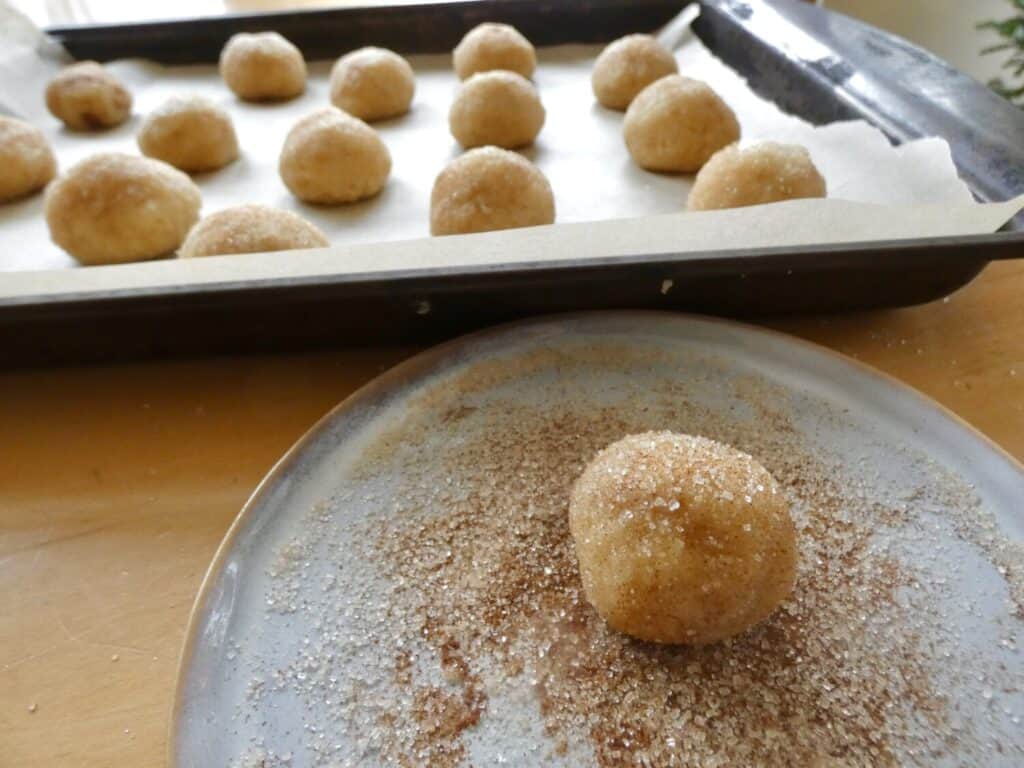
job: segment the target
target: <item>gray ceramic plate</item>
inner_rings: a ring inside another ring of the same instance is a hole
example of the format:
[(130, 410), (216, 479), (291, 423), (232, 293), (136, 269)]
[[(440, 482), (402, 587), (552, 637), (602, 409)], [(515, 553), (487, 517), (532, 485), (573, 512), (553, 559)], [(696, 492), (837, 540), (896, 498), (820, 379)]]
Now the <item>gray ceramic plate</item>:
[[(530, 765), (898, 764), (1011, 766), (1024, 764), (1021, 542), (1024, 538), (1024, 476), (1019, 465), (952, 415), (897, 383), (810, 344), (735, 323), (666, 314), (630, 312), (570, 315), (502, 327), (448, 343), (402, 364), (347, 399), (313, 428), (271, 471), (228, 532), (198, 596), (183, 657), (171, 734), (172, 764), (179, 766)], [(580, 597), (564, 519), (567, 488), (593, 451), (626, 433), (649, 428), (701, 433), (735, 444), (759, 458), (788, 490), (801, 537), (800, 573), (793, 597), (772, 619), (731, 643), (704, 649), (667, 649), (636, 643), (608, 631)]]

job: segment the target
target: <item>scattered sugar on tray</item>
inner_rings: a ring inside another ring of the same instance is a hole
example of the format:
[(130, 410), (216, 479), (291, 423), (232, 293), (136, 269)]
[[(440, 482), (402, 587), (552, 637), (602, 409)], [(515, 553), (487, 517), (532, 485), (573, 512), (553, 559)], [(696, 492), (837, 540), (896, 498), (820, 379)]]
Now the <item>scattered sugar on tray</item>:
[[(560, 626), (545, 626), (540, 634), (528, 627), (524, 630), (511, 626), (505, 626), (510, 617), (513, 622), (521, 616), (539, 613), (542, 606), (536, 598), (543, 600), (549, 596), (544, 592), (531, 590), (530, 585), (543, 589), (546, 585), (543, 577), (552, 572), (551, 566), (546, 566), (537, 573), (535, 569), (529, 569), (529, 557), (537, 550), (532, 547), (523, 551), (516, 552), (516, 557), (504, 559), (501, 568), (493, 568), (489, 574), (494, 588), (493, 580), (501, 572), (512, 574), (513, 584), (503, 591), (500, 578), (497, 583), (497, 594), (484, 594), (485, 602), (477, 604), (471, 590), (464, 590), (458, 604), (431, 605), (428, 601), (417, 608), (429, 615), (433, 611), (443, 614), (450, 621), (462, 613), (465, 618), (479, 614), (487, 621), (490, 608), (493, 633), (489, 639), (492, 645), (497, 638), (499, 649), (501, 644), (500, 640), (519, 631), (520, 639), (525, 641), (528, 648), (535, 642), (548, 643), (543, 638), (558, 637), (565, 629)], [(596, 683), (597, 689), (590, 692), (600, 701), (602, 691), (606, 690), (610, 679), (627, 688), (625, 699), (636, 698), (637, 680), (632, 677), (630, 668), (643, 669), (641, 658), (628, 657), (629, 663), (621, 664), (622, 659), (608, 653), (623, 652), (622, 638), (614, 637), (605, 631), (601, 625), (594, 625), (593, 616), (587, 616), (588, 610), (581, 600), (577, 589), (573, 588), (569, 594), (554, 595), (556, 602), (573, 606), (575, 611), (584, 615), (575, 617), (576, 628), (572, 632), (589, 631), (588, 641), (582, 644), (584, 648), (589, 648), (585, 655), (597, 656), (593, 661), (575, 656), (569, 657), (568, 667), (578, 670), (593, 662), (594, 672), (592, 683)], [(549, 715), (559, 711), (552, 703), (561, 701), (564, 706), (574, 701), (592, 702), (591, 695), (581, 695), (579, 680), (574, 680), (571, 688), (558, 698), (550, 695), (556, 690), (551, 681), (564, 685), (566, 681), (558, 676), (556, 670), (547, 669), (539, 677), (543, 682), (542, 695), (547, 694), (547, 707)], [(449, 547), (455, 542), (445, 537), (452, 528), (452, 518), (460, 515), (457, 509), (448, 508), (439, 531), (440, 539), (424, 542), (423, 537), (431, 533), (421, 526), (415, 531), (418, 543), (429, 551), (431, 545)], [(523, 488), (520, 492), (537, 494), (538, 498), (558, 498), (557, 489), (551, 487), (549, 470), (549, 478), (537, 477), (528, 479), (531, 488)], [(497, 531), (485, 529), (475, 535), (458, 537), (472, 542), (477, 546), (476, 557), (480, 558), (482, 553), (478, 543), (486, 541), (501, 547), (501, 538)], [(505, 516), (496, 513), (500, 508), (500, 500), (486, 496), (479, 500), (480, 504), (477, 511), (470, 511), (465, 520), (472, 520), (475, 527), (480, 521), (479, 509), (494, 508), (496, 517), (500, 522)], [(615, 739), (606, 739), (598, 743), (605, 748), (604, 757), (611, 765), (615, 760), (624, 756), (622, 752), (623, 746), (615, 746)], [(576, 577), (570, 553), (563, 551), (561, 559), (561, 577), (568, 582)], [(499, 613), (494, 613), (495, 604), (488, 601), (497, 595), (500, 604), (518, 600), (526, 603), (523, 610), (504, 610)], [(528, 436), (514, 430), (510, 441), (521, 446), (520, 450), (530, 451), (533, 447)], [(535, 654), (522, 654), (527, 660), (533, 657), (544, 659), (552, 659), (551, 646), (540, 645)], [(431, 601), (435, 600), (439, 590), (430, 589), (430, 573), (418, 573), (419, 578), (427, 581), (422, 587), (424, 595), (432, 596)], [(511, 444), (494, 445), (494, 454), (499, 456), (510, 453)], [(402, 568), (400, 552), (407, 549), (409, 542), (403, 541), (396, 553), (395, 567)], [(571, 449), (568, 455), (570, 461), (579, 462), (579, 456), (588, 454)], [(544, 523), (549, 526), (558, 523), (557, 503), (555, 508), (556, 514)], [(556, 434), (573, 431), (560, 429), (561, 425), (555, 425), (550, 431)], [(737, 673), (731, 677), (742, 682), (746, 689), (750, 681), (742, 678)], [(656, 716), (643, 727), (649, 729), (659, 723)], [(639, 738), (640, 725), (636, 727), (637, 733), (624, 741), (632, 741)], [(659, 662), (654, 668), (643, 670), (647, 676), (661, 667)], [(614, 427), (612, 432), (629, 431), (627, 426)], [(569, 714), (586, 718), (586, 713), (572, 710)], [(600, 641), (613, 643), (611, 649), (603, 649)], [(705, 756), (711, 758), (723, 745), (719, 745)], [(508, 489), (501, 487), (493, 490), (504, 496)], [(401, 537), (386, 537), (384, 541), (401, 540)], [(555, 461), (548, 464), (561, 468), (562, 462)], [(570, 638), (565, 641), (571, 646), (577, 644)], [(521, 471), (514, 474), (519, 478), (525, 477)], [(479, 447), (471, 453), (479, 457)], [(506, 476), (508, 472), (499, 472), (498, 477)], [(801, 654), (796, 654), (799, 663), (803, 660)], [(542, 537), (544, 533), (542, 529), (535, 532)], [(783, 651), (792, 657), (792, 651), (787, 649)], [(591, 722), (591, 730), (600, 725)], [(531, 427), (536, 430), (542, 425), (538, 424)], [(567, 473), (570, 477), (576, 475), (574, 471)], [(511, 497), (517, 497), (519, 493), (511, 493)], [(462, 460), (468, 460), (471, 456), (464, 456)], [(489, 489), (480, 488), (482, 494)], [(600, 760), (603, 753), (599, 750), (598, 755)], [(619, 718), (612, 717), (608, 721), (614, 721)], [(658, 700), (656, 693), (651, 700)], [(866, 622), (866, 616), (861, 615), (862, 620)], [(749, 654), (737, 654), (748, 658)], [(711, 707), (712, 714), (718, 708)], [(556, 725), (556, 719), (548, 725)], [(523, 565), (527, 566), (527, 570), (521, 570)], [(555, 473), (556, 478), (563, 473)], [(872, 659), (876, 664), (879, 659)], [(847, 710), (848, 717), (852, 711)], [(614, 680), (621, 675), (622, 679)], [(498, 650), (499, 658), (502, 651)], [(523, 423), (521, 419), (516, 423)], [(692, 691), (685, 691), (692, 695)]]
[[(979, 668), (957, 655), (957, 639), (932, 612), (943, 582), (919, 579), (873, 540), (879, 530), (939, 544), (938, 529), (916, 511), (917, 497), (890, 503), (872, 498), (872, 480), (841, 478), (835, 464), (811, 453), (785, 419), (766, 408), (764, 394), (750, 401), (755, 417), (713, 415), (689, 404), (676, 387), (667, 386), (659, 406), (637, 414), (621, 408), (581, 412), (563, 404), (555, 413), (509, 401), (479, 414), (470, 407), (450, 416), (460, 441), (434, 441), (426, 458), (423, 441), (409, 424), (403, 488), (362, 523), (338, 535), (324, 509), (306, 529), (296, 557), (290, 550), (273, 579), (301, 612), (314, 618), (318, 636), (306, 638), (287, 667), (271, 674), (307, 704), (307, 720), (330, 724), (330, 736), (310, 721), (306, 739), (315, 765), (468, 765), (475, 732), (496, 716), (512, 731), (523, 730), (537, 712), (487, 709), (499, 693), (531, 685), (552, 746), (510, 758), (513, 765), (566, 760), (565, 754), (588, 754), (601, 765), (831, 764), (842, 756), (850, 764), (930, 763), (954, 747), (981, 760), (994, 747), (951, 707), (949, 693), (966, 676), (977, 674), (971, 690), (987, 685), (995, 692), (998, 670)], [(594, 451), (623, 434), (655, 427), (699, 432), (732, 443), (762, 459), (792, 496), (803, 545), (797, 596), (767, 623), (734, 641), (703, 649), (657, 648), (610, 633), (582, 599), (564, 518), (567, 488)], [(297, 563), (326, 541), (326, 556), (365, 564), (371, 574), (340, 566), (328, 591), (310, 583)], [(975, 538), (973, 506), (957, 518)], [(255, 659), (252, 680), (266, 680), (269, 672)], [(330, 503), (335, 511), (357, 501), (340, 497)], [(993, 528), (992, 552), (1001, 549), (999, 530)], [(438, 466), (444, 466), (444, 482), (436, 483)]]
[(293, 768), (292, 757), (290, 753), (279, 755), (273, 751), (258, 747), (247, 749), (244, 754), (231, 764), (228, 768)]

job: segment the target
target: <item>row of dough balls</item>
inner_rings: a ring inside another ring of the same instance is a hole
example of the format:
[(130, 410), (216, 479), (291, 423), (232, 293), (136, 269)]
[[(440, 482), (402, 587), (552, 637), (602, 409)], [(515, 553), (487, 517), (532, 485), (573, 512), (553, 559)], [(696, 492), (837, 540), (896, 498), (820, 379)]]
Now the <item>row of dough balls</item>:
[(0, 175), (0, 201), (19, 199), (48, 185), (43, 211), (53, 241), (83, 264), (120, 263), (158, 258), (177, 251), (183, 257), (327, 246), (328, 240), (317, 227), (292, 212), (260, 206), (240, 206), (213, 214), (197, 224), (201, 202), (200, 190), (188, 175), (160, 160), (121, 153), (97, 153), (78, 163), (54, 182), (57, 160), (40, 129), (19, 120), (0, 116), (0, 162), (8, 171)]
[(199, 188), (186, 174), (159, 160), (119, 153), (101, 153), (83, 160), (49, 187), (45, 201), (45, 215), (52, 239), (80, 262), (87, 265), (148, 260), (176, 252), (183, 258), (328, 246), (328, 239), (315, 225), (289, 211), (258, 205), (243, 205), (216, 212), (198, 222), (201, 200)]
[(640, 167), (654, 172), (697, 173), (687, 201), (688, 210), (707, 210), (749, 206), (792, 199), (826, 196), (826, 185), (805, 147), (764, 141), (742, 149), (737, 145), (742, 131), (734, 112), (707, 83), (678, 74), (678, 65), (673, 55), (651, 35), (633, 34), (610, 43), (596, 59), (591, 80), (594, 96), (603, 106), (624, 112), (623, 135), (629, 154)]
[[(157, 258), (176, 251), (183, 257), (255, 252), (327, 246), (328, 240), (316, 226), (291, 212), (259, 206), (242, 206), (215, 213), (196, 224), (201, 206), (201, 191), (188, 175), (160, 160), (120, 153), (99, 153), (80, 161), (48, 187), (43, 211), (54, 242), (84, 264), (119, 263)], [(548, 224), (554, 220), (554, 198), (547, 180), (534, 165), (516, 153), (493, 147), (474, 148), (448, 165), (436, 178), (431, 197), (431, 231), (437, 235)], [(323, 168), (301, 153), (309, 132), (320, 133), (313, 143), (321, 147), (340, 142), (351, 148), (362, 142), (380, 141), (364, 123), (334, 108), (304, 118), (290, 134), (282, 154), (282, 175), (291, 186), (301, 186), (309, 197), (323, 186)], [(15, 159), (0, 181), (0, 198), (16, 198), (46, 185), (56, 174), (56, 161), (41, 131), (22, 121), (0, 116), (0, 163), (6, 154)], [(362, 161), (347, 154), (349, 165), (342, 175), (345, 196), (353, 199), (371, 194), (382, 185), (391, 163), (385, 152), (383, 164), (373, 152), (363, 153)], [(337, 184), (323, 190), (324, 199), (338, 194)]]
[[(544, 112), (530, 79), (536, 67), (536, 54), (532, 45), (513, 26), (485, 22), (467, 33), (453, 51), (453, 68), (464, 83), (453, 102), (448, 121), (454, 137), (466, 148), (490, 144), (512, 148), (530, 143), (544, 122)], [(366, 122), (395, 118), (408, 112), (415, 93), (415, 74), (407, 60), (391, 50), (367, 46), (339, 58), (330, 73), (330, 101), (336, 107)], [(226, 43), (218, 67), (224, 81), (239, 98), (252, 101), (270, 101), (294, 98), (305, 90), (306, 66), (300, 50), (276, 32), (236, 34)], [(521, 125), (510, 129), (506, 116)]]
[[(531, 143), (544, 123), (544, 110), (529, 77), (535, 70), (535, 49), (520, 33), (508, 25), (485, 23), (471, 30), (454, 50), (452, 64), (464, 83), (452, 105), (449, 122), (453, 135), (466, 148), (491, 144), (511, 149)], [(146, 118), (138, 139), (143, 152), (190, 172), (216, 169), (237, 157), (237, 142), (228, 115), (205, 99), (175, 97)], [(397, 117), (408, 112), (415, 93), (415, 75), (408, 61), (391, 50), (367, 46), (339, 58), (330, 74), (330, 102), (342, 111), (367, 122)], [(305, 91), (307, 71), (301, 52), (277, 32), (235, 34), (225, 45), (218, 65), (224, 81), (240, 99), (259, 102), (291, 99)], [(123, 123), (131, 115), (132, 95), (116, 77), (97, 62), (88, 61), (66, 67), (48, 85), (45, 99), (51, 112), (73, 130), (86, 131), (110, 128)], [(170, 137), (194, 144), (189, 155)]]
[[(261, 206), (242, 206), (211, 215), (196, 225), (201, 205), (201, 191), (189, 176), (164, 161), (121, 153), (97, 153), (77, 163), (47, 188), (44, 213), (53, 241), (83, 264), (121, 263), (161, 257), (177, 250), (182, 257), (279, 250), (325, 246), (328, 240), (315, 226), (295, 214)], [(549, 183), (535, 166), (516, 153), (493, 147), (474, 148), (448, 165), (437, 178), (431, 196), (431, 230), (436, 235), (536, 225), (554, 221), (554, 200)], [(367, 125), (333, 107), (302, 119), (289, 135), (282, 152), (281, 173), (289, 187), (301, 191), (304, 198), (326, 202), (364, 198), (380, 190), (391, 164), (383, 144)], [(7, 154), (15, 161), (0, 182), (0, 197), (13, 199), (44, 187), (56, 174), (56, 160), (41, 131), (22, 121), (0, 116), (0, 163)], [(317, 163), (316, 153), (340, 147), (343, 151), (330, 163)]]
[[(696, 170), (718, 148), (738, 138), (739, 127), (732, 112), (706, 84), (665, 73), (676, 68), (674, 57), (649, 36), (633, 34), (610, 45), (596, 61), (592, 80), (597, 100), (613, 108), (627, 107), (625, 140), (638, 165), (655, 170)], [(544, 122), (544, 110), (529, 77), (537, 66), (533, 46), (508, 25), (483, 24), (469, 32), (453, 53), (455, 71), (466, 80), (449, 113), (453, 133), (465, 147), (490, 144), (513, 147), (531, 143)], [(456, 159), (436, 180), (431, 199), (431, 233), (473, 232), (553, 222), (554, 200), (550, 185), (538, 169), (518, 155), (487, 146)], [(284, 182), (299, 199), (320, 203), (352, 202), (379, 193), (390, 172), (390, 155), (377, 133), (356, 116), (331, 108), (301, 119), (289, 134), (281, 154), (280, 169)], [(815, 194), (814, 183), (825, 186), (803, 149), (769, 144), (742, 151), (730, 146), (697, 177), (690, 208), (726, 207)], [(103, 229), (87, 214), (80, 226), (60, 226), (76, 219), (73, 202), (85, 187), (97, 194), (117, 194), (119, 174), (127, 178), (152, 173), (151, 191), (177, 195), (183, 212), (196, 200), (194, 219), (198, 212), (198, 189), (184, 196), (181, 182), (142, 163), (128, 173), (131, 156), (100, 156), (75, 167), (63, 181), (79, 194), (50, 196), (46, 213), (55, 240), (83, 262), (123, 261), (164, 255), (175, 247), (147, 255), (144, 241), (112, 249), (101, 231), (95, 246), (84, 232)], [(237, 141), (228, 115), (207, 100), (178, 98), (148, 116), (138, 138), (142, 151), (189, 171), (211, 170), (237, 158)], [(390, 51), (368, 47), (341, 58), (332, 71), (332, 100), (372, 120), (407, 112), (414, 90), (413, 70), (404, 59)], [(298, 50), (277, 33), (235, 36), (225, 47), (220, 66), (226, 83), (245, 99), (287, 98), (305, 89), (305, 64)], [(131, 96), (103, 67), (89, 61), (64, 70), (47, 89), (47, 104), (68, 126), (94, 128), (117, 123), (130, 113)], [(44, 185), (56, 168), (41, 133), (33, 140), (38, 157), (22, 186)], [(107, 227), (109, 231), (130, 232), (131, 227)], [(34, 128), (21, 125), (22, 139)]]
[[(152, 259), (176, 252), (183, 258), (328, 246), (327, 237), (314, 225), (293, 212), (256, 205), (245, 205), (219, 211), (197, 222), (201, 205), (201, 191), (188, 175), (159, 160), (120, 153), (99, 153), (79, 162), (47, 188), (44, 213), (53, 241), (83, 264), (119, 263)], [(433, 234), (450, 234), (533, 226), (554, 221), (554, 198), (548, 181), (533, 164), (516, 153), (493, 147), (473, 149), (452, 162), (438, 175), (431, 194), (431, 227)]]
[[(196, 220), (201, 202), (198, 189), (187, 177), (159, 163), (123, 154), (99, 154), (79, 163), (52, 186), (46, 200), (46, 216), (54, 241), (85, 264), (153, 259), (179, 248), (179, 255), (188, 256), (323, 245), (327, 240), (313, 225), (290, 213), (250, 205), (223, 211), (195, 226), (182, 245), (181, 239)], [(409, 63), (393, 52), (369, 47), (340, 58), (332, 71), (332, 102), (350, 111), (328, 108), (300, 120), (287, 135), (278, 168), (285, 184), (301, 200), (326, 204), (351, 202), (377, 194), (390, 173), (390, 156), (380, 136), (351, 112), (375, 120), (407, 112), (415, 87)], [(554, 220), (554, 200), (548, 182), (533, 165), (518, 155), (483, 146), (452, 163), (438, 178), (432, 195), (431, 230), (435, 235), (544, 224)], [(228, 114), (206, 99), (174, 97), (145, 118), (137, 138), (142, 153), (189, 172), (209, 171), (224, 166), (238, 156), (238, 143)], [(501, 125), (479, 108), (480, 96), (500, 106), (505, 80), (532, 93), (534, 87), (523, 76), (513, 72), (476, 73), (486, 67), (508, 64), (532, 75), (536, 57), (531, 45), (509, 26), (485, 24), (468, 33), (453, 55), (456, 71), (471, 81), (452, 109), (454, 132), (468, 148), (487, 142), (489, 135), (473, 141), (474, 121)], [(226, 45), (220, 61), (223, 79), (240, 97), (258, 100), (288, 98), (305, 90), (305, 65), (298, 50), (278, 34), (237, 35)], [(52, 112), (74, 130), (94, 130), (120, 124), (131, 114), (131, 95), (113, 75), (96, 62), (85, 62), (63, 70), (49, 85), (46, 100)], [(13, 119), (8, 126), (26, 137), (47, 163), (28, 161), (38, 173), (11, 191), (12, 198), (44, 186), (55, 175), (56, 162), (40, 131)], [(493, 216), (480, 217), (480, 196), (490, 190), (497, 204)], [(532, 140), (543, 121), (543, 111), (534, 95), (541, 119), (527, 138), (498, 140), (521, 145)], [(270, 242), (270, 223), (283, 229), (283, 242)], [(248, 237), (243, 230), (257, 219), (264, 227)], [(494, 74), (498, 88), (488, 90), (485, 74)], [(123, 198), (126, 188), (133, 192), (131, 201)]]

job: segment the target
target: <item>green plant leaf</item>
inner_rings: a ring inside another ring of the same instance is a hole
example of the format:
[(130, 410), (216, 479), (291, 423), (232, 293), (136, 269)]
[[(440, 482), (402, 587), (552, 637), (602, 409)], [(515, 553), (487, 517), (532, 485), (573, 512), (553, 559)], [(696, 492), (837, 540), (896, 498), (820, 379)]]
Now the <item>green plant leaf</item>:
[(1013, 37), (1019, 28), (1024, 27), (1024, 17), (1020, 18), (1012, 18), (999, 21), (993, 20), (977, 23), (976, 28), (980, 30), (991, 30), (1003, 37)]
[(1009, 6), (1021, 12), (1007, 19), (983, 21), (975, 25), (978, 30), (992, 31), (1004, 41), (981, 48), (980, 55), (987, 55), (1009, 51), (1013, 51), (1001, 65), (1001, 69), (1009, 71), (1017, 82), (1005, 81), (1001, 78), (994, 78), (987, 83), (991, 89), (1024, 110), (1024, 83), (1020, 80), (1024, 75), (1024, 0), (1008, 0)]
[(1017, 47), (1012, 43), (1003, 43), (983, 48), (980, 52), (981, 55), (987, 55), (1001, 51), (1011, 49)]

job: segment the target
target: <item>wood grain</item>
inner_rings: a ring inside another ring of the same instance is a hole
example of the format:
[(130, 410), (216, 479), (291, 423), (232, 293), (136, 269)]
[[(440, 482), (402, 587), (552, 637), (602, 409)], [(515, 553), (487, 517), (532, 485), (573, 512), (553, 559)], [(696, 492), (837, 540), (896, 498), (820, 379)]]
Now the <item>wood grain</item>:
[[(245, 499), (278, 457), (323, 413), (365, 381), (409, 354), (408, 349), (129, 365), (0, 375), (0, 620), (0, 766), (162, 766), (179, 651), (193, 597), (216, 546)], [(1024, 451), (1024, 262), (994, 265), (968, 287), (946, 301), (904, 310), (778, 321), (769, 325), (826, 345), (882, 369), (945, 404), (1021, 459)]]

